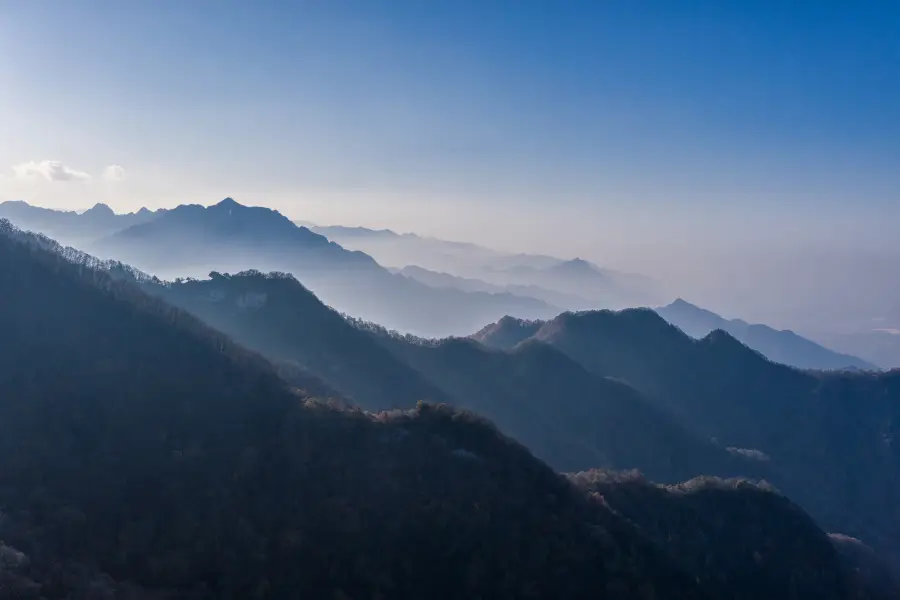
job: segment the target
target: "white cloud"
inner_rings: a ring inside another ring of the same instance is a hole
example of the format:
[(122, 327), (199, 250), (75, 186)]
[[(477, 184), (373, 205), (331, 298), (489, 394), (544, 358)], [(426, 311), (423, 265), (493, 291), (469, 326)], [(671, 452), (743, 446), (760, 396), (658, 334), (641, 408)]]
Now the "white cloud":
[(126, 175), (124, 168), (118, 165), (109, 165), (102, 171), (102, 178), (107, 181), (116, 182), (124, 180)]
[(17, 179), (30, 179), (41, 177), (49, 181), (90, 181), (91, 177), (85, 172), (70, 168), (58, 161), (49, 161), (45, 160), (40, 162), (32, 161), (20, 164), (12, 167)]

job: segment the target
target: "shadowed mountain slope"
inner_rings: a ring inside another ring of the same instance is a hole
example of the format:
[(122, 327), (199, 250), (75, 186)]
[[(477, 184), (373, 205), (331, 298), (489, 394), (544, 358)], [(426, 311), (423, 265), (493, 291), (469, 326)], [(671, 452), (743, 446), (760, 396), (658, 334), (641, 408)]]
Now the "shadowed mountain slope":
[(247, 347), (263, 353), (272, 359), (293, 362), (328, 382), (344, 396), (360, 406), (375, 410), (398, 407), (413, 407), (418, 400), (445, 401), (450, 398), (418, 372), (382, 348), (378, 342), (349, 324), (343, 316), (323, 304), (293, 277), (275, 274), (269, 275), (251, 271), (232, 276), (214, 273), (210, 279), (180, 281), (163, 286), (147, 285), (147, 290), (196, 315), (212, 326), (227, 333)]
[(0, 328), (0, 498), (4, 509), (1, 575), (6, 597), (111, 597), (184, 599), (325, 597), (456, 598), (586, 597), (643, 598), (650, 589), (659, 598), (702, 598), (693, 581), (623, 519), (590, 506), (581, 494), (524, 450), (472, 416), (427, 405), (411, 412), (377, 418), (318, 407), (285, 387), (261, 358), (246, 352), (185, 314), (102, 272), (71, 263), (0, 225)]
[[(0, 360), (0, 506), (0, 597), (206, 600), (214, 598), (374, 597), (395, 598), (715, 598), (852, 598), (837, 555), (815, 530), (792, 529), (800, 538), (767, 550), (783, 560), (778, 566), (732, 560), (703, 565), (680, 554), (704, 531), (676, 522), (656, 527), (672, 534), (666, 540), (566, 481), (478, 416), (426, 403), (411, 411), (375, 415), (324, 408), (284, 384), (265, 360), (241, 348), (187, 314), (141, 292), (133, 283), (112, 278), (129, 270), (117, 264), (98, 271), (84, 255), (61, 256), (50, 241), (21, 233), (0, 221)], [(720, 529), (711, 546), (735, 547), (728, 502), (705, 504), (704, 512)], [(778, 586), (787, 565), (792, 586), (777, 595), (740, 595), (747, 574)], [(770, 510), (754, 514), (763, 522), (784, 522), (776, 502)], [(658, 515), (679, 514), (664, 501)], [(541, 353), (559, 354), (541, 345), (532, 345)]]
[(460, 339), (433, 344), (393, 334), (364, 322), (352, 323), (317, 300), (314, 295), (291, 277), (248, 272), (230, 276), (214, 274), (210, 280), (168, 283), (144, 282), (145, 289), (192, 313), (251, 348), (271, 358), (297, 364), (358, 405), (373, 410), (395, 407), (410, 408), (419, 400), (445, 401), (483, 414), (559, 470), (580, 470), (596, 466), (615, 468), (641, 468), (652, 477), (675, 482), (701, 473), (766, 475), (765, 466), (734, 456), (684, 429), (663, 412), (650, 406), (633, 388), (595, 376), (563, 354), (544, 344), (535, 344), (510, 353), (487, 351), (483, 346)]
[(813, 593), (816, 598), (839, 597), (846, 594), (856, 597), (879, 596), (887, 597), (897, 589), (891, 581), (877, 580), (869, 573), (862, 578), (847, 577), (840, 572), (825, 573), (820, 571), (836, 551), (827, 537), (806, 513), (787, 498), (772, 490), (745, 480), (724, 480), (706, 477), (671, 486), (661, 486), (634, 475), (592, 471), (573, 475), (572, 480), (591, 493), (594, 499), (634, 523), (637, 529), (668, 550), (673, 560), (688, 571), (697, 575), (697, 582), (713, 596), (729, 595), (734, 599), (801, 597), (805, 593)]
[(772, 362), (719, 329), (700, 340), (694, 340), (647, 308), (617, 312), (601, 311), (562, 315), (543, 324), (532, 338), (553, 345), (595, 374), (622, 379), (640, 390), (658, 407), (672, 413), (693, 430), (744, 456), (760, 458), (781, 475), (783, 489), (829, 529), (845, 532), (866, 541), (883, 554), (900, 558), (896, 540), (900, 538), (900, 452), (894, 438), (900, 418), (900, 371), (881, 374), (844, 372), (808, 373)]

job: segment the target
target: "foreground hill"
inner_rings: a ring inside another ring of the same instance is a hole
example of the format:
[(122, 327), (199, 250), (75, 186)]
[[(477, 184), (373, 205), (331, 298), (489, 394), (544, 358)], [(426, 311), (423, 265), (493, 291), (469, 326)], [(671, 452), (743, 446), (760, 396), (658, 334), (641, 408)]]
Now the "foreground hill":
[[(816, 572), (817, 566), (831, 551), (826, 543), (830, 538), (820, 531), (808, 515), (783, 496), (763, 486), (739, 479), (725, 480), (702, 477), (678, 485), (662, 486), (648, 481), (639, 475), (591, 471), (572, 475), (572, 480), (591, 493), (592, 497), (633, 523), (638, 529), (665, 549), (676, 563), (697, 576), (697, 581), (714, 596), (727, 596), (736, 600), (755, 598), (779, 598), (796, 594), (801, 589), (809, 590), (811, 585), (821, 585), (819, 594), (833, 595), (843, 579), (850, 582), (850, 594), (857, 597), (889, 596), (898, 590), (892, 577), (885, 574), (883, 562), (871, 556), (858, 558), (865, 550), (856, 550), (845, 564), (842, 573), (821, 574)], [(850, 554), (844, 536), (835, 536), (841, 552)], [(723, 573), (741, 574), (740, 583), (721, 577)], [(823, 580), (833, 576), (830, 590)], [(776, 523), (769, 518), (775, 514), (780, 516)], [(806, 563), (797, 570), (797, 559)], [(854, 548), (863, 546), (857, 542)]]
[(837, 370), (846, 369), (877, 370), (877, 366), (860, 358), (845, 354), (838, 353), (800, 336), (791, 331), (776, 330), (765, 325), (751, 324), (738, 319), (727, 320), (712, 312), (693, 305), (679, 298), (669, 305), (656, 309), (657, 313), (692, 337), (701, 338), (716, 330), (723, 330), (751, 348), (760, 352), (772, 361), (803, 369)]
[[(0, 329), (0, 459), (0, 584), (0, 597), (181, 599), (244, 598), (589, 598), (858, 598), (833, 546), (786, 501), (762, 501), (734, 489), (733, 504), (759, 503), (758, 529), (774, 531), (790, 522), (795, 536), (787, 546), (778, 538), (747, 538), (762, 557), (778, 556), (778, 567), (728, 551), (735, 560), (710, 563), (683, 552), (708, 552), (742, 530), (729, 528), (730, 502), (713, 501), (703, 507), (719, 536), (698, 547), (694, 542), (704, 529), (669, 522), (665, 541), (638, 520), (597, 499), (595, 491), (568, 482), (478, 417), (439, 406), (373, 416), (324, 408), (286, 386), (264, 360), (239, 348), (192, 317), (142, 293), (135, 285), (52, 252), (52, 245), (0, 224)], [(780, 593), (766, 595), (742, 593), (748, 576)], [(663, 521), (678, 510), (663, 498), (658, 514)]]
[[(783, 475), (782, 488), (828, 528), (853, 535), (874, 546), (878, 552), (900, 558), (900, 446), (895, 442), (896, 428), (900, 420), (900, 373), (805, 372), (772, 362), (719, 329), (700, 340), (694, 340), (647, 308), (617, 312), (603, 311), (564, 314), (540, 326), (529, 339), (542, 341), (565, 353), (594, 374), (621, 379), (636, 387), (656, 406), (675, 415), (694, 432), (714, 439), (737, 454), (758, 458)], [(515, 332), (523, 326), (508, 320), (505, 329)]]
[(8, 597), (123, 597), (129, 589), (145, 598), (294, 598), (298, 592), (317, 598), (599, 597), (639, 598), (650, 589), (661, 598), (701, 598), (698, 588), (624, 520), (595, 509), (577, 491), (520, 447), (469, 415), (427, 407), (379, 419), (317, 407), (284, 386), (263, 360), (242, 350), (190, 317), (99, 271), (75, 265), (4, 230), (0, 234), (0, 323), (0, 396), (0, 503), (3, 507), (4, 577), (23, 587), (1, 592)]

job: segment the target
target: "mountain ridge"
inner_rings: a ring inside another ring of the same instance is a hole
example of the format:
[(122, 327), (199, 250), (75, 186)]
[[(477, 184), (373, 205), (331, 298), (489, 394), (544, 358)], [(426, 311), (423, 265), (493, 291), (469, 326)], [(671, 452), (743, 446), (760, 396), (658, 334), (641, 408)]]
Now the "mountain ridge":
[[(793, 565), (786, 574), (728, 549), (729, 559), (711, 567), (692, 545), (688, 557), (671, 537), (662, 547), (641, 517), (621, 515), (578, 485), (567, 482), (480, 418), (444, 407), (423, 404), (407, 412), (375, 415), (329, 409), (285, 388), (267, 363), (188, 315), (142, 293), (132, 281), (123, 281), (49, 250), (45, 241), (10, 231), (0, 221), (0, 281), (11, 293), (0, 296), (1, 354), (18, 362), (0, 361), (0, 390), (15, 401), (0, 404), (0, 499), (7, 513), (0, 522), (0, 578), (11, 597), (128, 597), (143, 600), (206, 600), (263, 594), (275, 600), (292, 598), (299, 589), (318, 597), (352, 597), (376, 594), (394, 598), (543, 597), (604, 597), (617, 599), (762, 599), (790, 584), (803, 597), (850, 600), (853, 587), (842, 574), (840, 556), (812, 527), (801, 534), (811, 546), (803, 555), (789, 545), (757, 546), (764, 557), (777, 550), (782, 563)], [(795, 520), (793, 512), (770, 506), (757, 527), (774, 532)], [(718, 501), (705, 512), (709, 524), (663, 524), (687, 538), (721, 520)], [(749, 571), (758, 585), (748, 594), (734, 578)], [(729, 494), (739, 506), (755, 500), (737, 488)]]
[(693, 337), (699, 338), (716, 329), (728, 331), (732, 336), (761, 352), (774, 361), (805, 369), (841, 369), (852, 368), (866, 370), (878, 370), (875, 365), (857, 357), (836, 352), (800, 336), (789, 330), (777, 330), (762, 324), (751, 324), (739, 319), (726, 319), (710, 311), (696, 306), (678, 298), (669, 305), (656, 309), (658, 313)]
[[(625, 381), (638, 389), (658, 407), (677, 416), (689, 429), (747, 456), (760, 455), (786, 478), (780, 485), (825, 526), (864, 540), (897, 564), (900, 559), (900, 549), (893, 541), (900, 518), (894, 501), (900, 494), (900, 454), (893, 443), (893, 425), (900, 421), (900, 370), (886, 373), (802, 371), (774, 362), (722, 330), (711, 332), (701, 340), (694, 339), (650, 309), (632, 309), (621, 311), (591, 311), (566, 314), (542, 325), (532, 337), (555, 346), (595, 374)], [(824, 463), (832, 466), (826, 471), (819, 468)]]
[(530, 317), (551, 315), (558, 311), (543, 301), (508, 294), (472, 293), (439, 290), (389, 272), (364, 253), (345, 249), (308, 229), (299, 227), (276, 211), (261, 207), (248, 207), (228, 198), (212, 206), (182, 205), (158, 215), (142, 216), (143, 221), (115, 231), (92, 242), (73, 244), (99, 257), (118, 260), (167, 279), (182, 277), (205, 277), (210, 271), (237, 272), (258, 269), (265, 271), (293, 272), (329, 304), (343, 311), (421, 335), (439, 335), (460, 334), (508, 312)]
[(5, 218), (26, 230), (31, 230), (46, 234), (72, 244), (83, 244), (133, 225), (149, 221), (165, 213), (165, 209), (150, 211), (144, 207), (137, 212), (117, 214), (106, 204), (98, 203), (83, 212), (54, 210), (32, 205), (23, 201), (0, 202), (0, 218)]

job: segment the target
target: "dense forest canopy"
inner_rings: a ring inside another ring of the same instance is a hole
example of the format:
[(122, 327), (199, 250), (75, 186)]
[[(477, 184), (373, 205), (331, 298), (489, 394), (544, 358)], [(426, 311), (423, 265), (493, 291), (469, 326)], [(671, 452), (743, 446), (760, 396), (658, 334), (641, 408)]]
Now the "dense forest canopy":
[[(337, 598), (890, 598), (851, 577), (839, 551), (800, 509), (773, 491), (735, 485), (722, 492), (726, 498), (704, 502), (696, 523), (681, 519), (682, 501), (647, 484), (635, 492), (591, 480), (563, 478), (480, 416), (450, 406), (421, 403), (410, 409), (376, 413), (330, 407), (285, 382), (271, 363), (122, 277), (68, 259), (42, 241), (0, 224), (0, 422), (0, 597), (17, 598), (293, 598), (298, 594)], [(615, 498), (616, 493), (644, 494), (640, 505), (658, 508), (628, 513)], [(564, 360), (570, 359), (549, 348), (538, 348), (537, 361)], [(469, 345), (459, 342), (425, 350), (455, 354)], [(752, 535), (738, 526), (744, 514), (754, 514)], [(723, 559), (711, 562), (700, 554), (721, 551)], [(789, 544), (780, 527), (793, 522)], [(758, 583), (751, 591), (743, 586), (748, 576)], [(748, 543), (756, 553), (737, 550)]]

